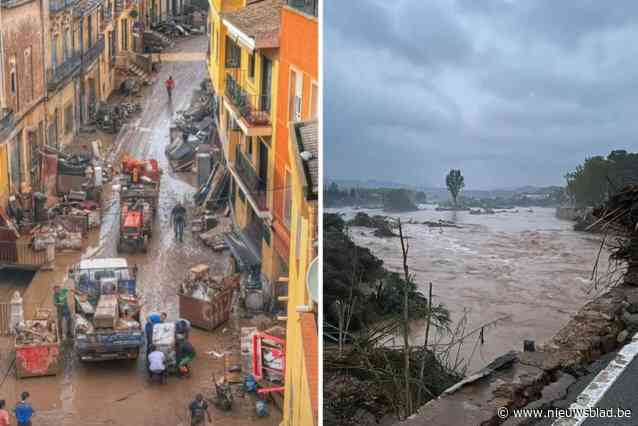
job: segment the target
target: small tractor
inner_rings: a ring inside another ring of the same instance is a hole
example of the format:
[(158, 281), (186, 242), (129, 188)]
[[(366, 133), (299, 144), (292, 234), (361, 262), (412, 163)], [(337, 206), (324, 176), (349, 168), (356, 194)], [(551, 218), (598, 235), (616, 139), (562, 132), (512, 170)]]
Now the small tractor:
[(121, 178), (122, 186), (120, 192), (120, 231), (118, 245), (118, 251), (122, 251), (127, 248), (137, 251), (147, 252), (148, 243), (152, 236), (152, 228), (158, 205), (160, 180), (162, 172), (156, 160), (139, 161), (126, 156), (122, 162), (122, 174)]

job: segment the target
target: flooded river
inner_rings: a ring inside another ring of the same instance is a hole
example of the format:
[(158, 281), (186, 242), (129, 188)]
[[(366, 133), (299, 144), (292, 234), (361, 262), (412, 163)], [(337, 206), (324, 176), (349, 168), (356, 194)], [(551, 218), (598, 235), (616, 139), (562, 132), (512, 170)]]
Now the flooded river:
[[(456, 222), (461, 228), (431, 228), (422, 224), (406, 224), (405, 230), (410, 239), (409, 263), (411, 271), (415, 273), (419, 288), (426, 294), (429, 281), (433, 284), (433, 304), (442, 303), (450, 310), (455, 324), (467, 312), (467, 331), (500, 318), (508, 318), (494, 327), (484, 329), (484, 343), (473, 350), (478, 336), (466, 344), (462, 352), (470, 363), (470, 371), (480, 368), (496, 357), (510, 350), (522, 350), (524, 339), (533, 339), (538, 344), (552, 337), (584, 303), (596, 294), (587, 292), (592, 286), (590, 279), (593, 265), (600, 246), (600, 237), (571, 230), (574, 223), (557, 219), (552, 208), (523, 208), (493, 215), (471, 215), (467, 212), (439, 212), (431, 205), (426, 205), (422, 211), (393, 215), (405, 221), (435, 221), (441, 219)], [(382, 259), (389, 270), (402, 271), (401, 246), (398, 238), (376, 238), (367, 228), (352, 228), (352, 236), (357, 244), (370, 248), (374, 254)], [(414, 324), (413, 343), (422, 342), (424, 333), (421, 324)], [(371, 214), (384, 214), (378, 210), (365, 210), (339, 209), (349, 219), (359, 210)], [(606, 257), (602, 255), (600, 269), (606, 271)]]

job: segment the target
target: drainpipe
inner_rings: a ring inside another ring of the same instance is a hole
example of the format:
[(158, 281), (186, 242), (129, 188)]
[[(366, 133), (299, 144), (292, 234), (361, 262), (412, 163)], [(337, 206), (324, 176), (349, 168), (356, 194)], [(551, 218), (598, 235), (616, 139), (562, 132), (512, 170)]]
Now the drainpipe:
[[(39, 4), (40, 10), (41, 36), (41, 40), (42, 46), (41, 50), (42, 62), (42, 69), (44, 81), (44, 121), (42, 138), (45, 145), (49, 146), (48, 135), (48, 85), (46, 71), (46, 43), (45, 38), (47, 34), (45, 34), (44, 13), (45, 13), (44, 6), (44, 0), (40, 0)], [(43, 184), (42, 168), (43, 160), (42, 154), (43, 150), (37, 150), (40, 154), (39, 175), (40, 175), (39, 184)], [(42, 191), (42, 186), (38, 190)]]

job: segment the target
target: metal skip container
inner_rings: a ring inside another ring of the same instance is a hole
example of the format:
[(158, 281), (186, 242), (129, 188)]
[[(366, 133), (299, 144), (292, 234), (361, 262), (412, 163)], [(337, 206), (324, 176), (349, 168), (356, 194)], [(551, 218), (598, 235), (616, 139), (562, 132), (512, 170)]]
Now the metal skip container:
[(239, 275), (235, 275), (224, 278), (223, 282), (224, 288), (213, 297), (207, 300), (179, 292), (179, 307), (180, 317), (189, 320), (193, 326), (206, 330), (213, 330), (228, 320), (230, 316), (233, 294), (234, 290), (239, 287)]

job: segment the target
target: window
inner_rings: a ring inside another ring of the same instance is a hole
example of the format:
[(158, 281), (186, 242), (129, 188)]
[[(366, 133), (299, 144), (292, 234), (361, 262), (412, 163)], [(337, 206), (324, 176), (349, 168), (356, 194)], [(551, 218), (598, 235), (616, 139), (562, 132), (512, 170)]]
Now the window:
[(90, 49), (93, 45), (93, 22), (92, 15), (89, 15), (88, 18), (88, 46)]
[(52, 67), (55, 69), (58, 63), (57, 47), (58, 43), (58, 36), (57, 34), (53, 36), (51, 44), (51, 59)]
[(71, 33), (69, 29), (67, 29), (64, 34), (63, 45), (63, 57), (65, 61), (69, 59), (71, 56)]
[(289, 98), (289, 121), (301, 121), (302, 82), (303, 84), (302, 76), (293, 70), (291, 69), (290, 77)]
[(72, 133), (74, 125), (73, 120), (73, 111), (72, 104), (70, 104), (65, 107), (64, 116), (64, 124), (65, 134), (68, 135)]
[(286, 170), (285, 174), (284, 189), (284, 223), (289, 230), (291, 225), (292, 201), (292, 177), (290, 171)]
[(13, 56), (10, 61), (10, 68), (11, 66), (10, 75), (10, 86), (12, 95), (17, 95), (18, 87), (17, 77), (16, 60), (15, 56)]
[(263, 228), (262, 237), (266, 244), (270, 246), (271, 242), (271, 233), (270, 228), (266, 225), (264, 223)]
[(123, 18), (122, 23), (122, 50), (128, 50), (128, 25), (128, 20)]
[(227, 37), (226, 38), (226, 68), (241, 68), (241, 49), (234, 41)]
[(318, 114), (318, 97), (319, 99), (318, 84), (315, 82), (312, 83), (311, 95), (310, 114), (310, 118), (312, 119), (316, 119)]
[(301, 257), (301, 237), (302, 235), (305, 231), (306, 220), (301, 217), (303, 216), (299, 215), (297, 219), (296, 241), (295, 244), (296, 245), (295, 252), (295, 257), (297, 261), (299, 261)]
[(35, 96), (33, 80), (32, 64), (31, 47), (27, 47), (24, 51), (24, 64), (23, 71), (24, 69), (27, 84), (27, 88), (31, 90), (27, 90), (28, 95), (24, 97), (29, 99), (27, 100), (31, 102)]
[(255, 55), (254, 53), (249, 55), (248, 70), (248, 77), (252, 80), (254, 80), (255, 74)]

